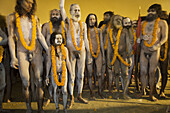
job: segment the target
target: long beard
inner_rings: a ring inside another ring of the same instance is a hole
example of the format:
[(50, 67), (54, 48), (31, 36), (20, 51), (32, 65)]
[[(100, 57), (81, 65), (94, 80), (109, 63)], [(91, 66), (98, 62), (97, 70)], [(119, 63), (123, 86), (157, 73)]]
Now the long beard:
[(158, 15), (156, 14), (150, 14), (146, 16), (146, 21), (150, 22), (158, 18)]
[(54, 18), (56, 17), (50, 19), (53, 25), (53, 26), (58, 25), (60, 25), (62, 20), (61, 16), (60, 18)]
[(78, 18), (74, 16), (71, 16), (71, 17), (74, 21), (79, 22), (81, 18), (81, 16), (78, 17)]
[(104, 22), (102, 23), (107, 24), (110, 20), (109, 18), (108, 20), (104, 20)]

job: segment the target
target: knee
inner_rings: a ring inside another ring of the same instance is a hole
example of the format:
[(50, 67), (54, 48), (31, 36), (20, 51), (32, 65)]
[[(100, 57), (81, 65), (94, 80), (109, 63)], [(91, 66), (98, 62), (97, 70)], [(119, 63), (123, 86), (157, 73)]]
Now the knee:
[(36, 79), (35, 83), (37, 87), (41, 87), (42, 85), (42, 78), (36, 78)]
[(103, 73), (99, 73), (97, 74), (98, 78), (101, 78), (102, 74)]
[(80, 76), (76, 79), (78, 79), (78, 81), (83, 81), (84, 76), (83, 78), (83, 76)]
[(29, 88), (30, 84), (30, 82), (28, 81), (23, 81), (23, 85), (24, 89), (25, 89)]

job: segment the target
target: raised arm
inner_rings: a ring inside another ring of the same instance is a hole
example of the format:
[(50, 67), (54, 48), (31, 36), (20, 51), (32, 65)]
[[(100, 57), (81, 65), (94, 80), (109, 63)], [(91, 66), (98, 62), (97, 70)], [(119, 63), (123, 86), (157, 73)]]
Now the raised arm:
[(62, 17), (63, 20), (65, 21), (67, 17), (66, 10), (65, 12), (64, 6), (65, 0), (60, 0), (60, 4), (59, 5)]
[(4, 46), (7, 45), (8, 41), (8, 39), (5, 33), (3, 32), (1, 28), (0, 29), (0, 36), (2, 39), (1, 43), (0, 41), (0, 46)]
[(15, 23), (14, 19), (15, 21), (14, 16), (14, 14), (9, 14), (11, 15), (8, 15), (7, 19), (8, 31), (9, 37), (8, 38), (8, 42), (11, 58), (11, 67), (16, 68), (14, 69), (18, 69), (17, 65), (18, 67), (18, 61), (16, 57), (15, 48), (15, 31), (14, 33), (15, 29), (14, 21)]

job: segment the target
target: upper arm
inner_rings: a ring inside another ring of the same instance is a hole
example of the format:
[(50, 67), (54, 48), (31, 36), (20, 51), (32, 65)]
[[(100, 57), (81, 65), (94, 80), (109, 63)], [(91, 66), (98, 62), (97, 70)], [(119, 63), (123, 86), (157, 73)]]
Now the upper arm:
[(11, 14), (7, 16), (7, 22), (8, 30), (9, 38), (14, 38), (15, 34), (14, 30), (15, 32), (15, 27), (14, 23), (15, 21), (14, 14)]
[(64, 6), (65, 0), (60, 0), (60, 4), (59, 5), (62, 17), (63, 20), (65, 21), (67, 17), (66, 10), (65, 12)]
[(162, 39), (163, 37), (166, 41), (168, 38), (168, 25), (166, 21), (165, 20), (161, 20), (160, 23), (161, 27), (161, 31)]
[(42, 25), (42, 33), (45, 38), (47, 38), (47, 23), (46, 23)]

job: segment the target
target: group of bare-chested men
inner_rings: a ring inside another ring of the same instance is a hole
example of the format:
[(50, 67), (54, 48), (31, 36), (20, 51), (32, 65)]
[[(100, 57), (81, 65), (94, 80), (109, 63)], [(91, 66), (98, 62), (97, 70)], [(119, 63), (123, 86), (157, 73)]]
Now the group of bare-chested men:
[[(69, 107), (71, 108), (74, 103), (74, 89), (75, 77), (78, 90), (77, 97), (79, 101), (87, 104), (88, 102), (86, 99), (82, 98), (82, 93), (85, 69), (87, 72), (88, 83), (90, 90), (90, 99), (95, 100), (95, 94), (93, 88), (93, 84), (92, 75), (96, 76), (98, 80), (98, 93), (101, 98), (104, 98), (103, 91), (105, 87), (105, 81), (106, 79), (109, 92), (112, 92), (113, 81), (116, 86), (117, 92), (116, 99), (120, 98), (119, 78), (121, 81), (124, 99), (131, 99), (127, 94), (129, 84), (134, 66), (134, 61), (138, 62), (136, 56), (138, 57), (138, 52), (135, 48), (140, 49), (140, 57), (139, 64), (140, 62), (141, 92), (138, 96), (140, 97), (144, 94), (146, 94), (145, 90), (148, 85), (150, 88), (150, 96), (151, 100), (155, 101), (158, 99), (154, 96), (156, 88), (156, 70), (158, 70), (158, 62), (161, 66), (160, 67), (162, 78), (162, 82), (160, 94), (161, 97), (165, 97), (164, 90), (167, 82), (168, 52), (168, 25), (163, 15), (161, 5), (157, 4), (151, 5), (148, 10), (148, 14), (142, 24), (140, 35), (137, 38), (137, 21), (132, 22), (129, 18), (118, 15), (115, 15), (110, 11), (104, 13), (104, 20), (97, 27), (97, 16), (92, 13), (87, 16), (86, 23), (81, 21), (81, 10), (78, 4), (72, 4), (70, 7), (71, 18), (68, 17), (64, 8), (65, 0), (60, 0), (59, 7), (60, 5), (60, 10), (56, 9), (51, 10), (50, 15), (50, 22), (43, 24), (42, 29), (40, 29), (38, 18), (34, 15), (36, 7), (36, 0), (17, 0), (15, 8), (15, 13), (10, 14), (7, 18), (8, 30), (8, 39), (0, 29), (2, 39), (0, 43), (0, 62), (3, 55), (3, 47), (8, 42), (11, 58), (10, 66), (16, 69), (19, 69), (20, 76), (23, 84), (23, 91), (26, 103), (27, 109), (26, 113), (32, 113), (30, 90), (30, 81), (31, 77), (34, 77), (34, 83), (36, 87), (36, 95), (38, 106), (38, 113), (44, 113), (43, 108), (43, 97), (42, 82), (43, 70), (45, 70), (45, 82), (48, 87), (49, 95), (49, 99), (51, 99), (53, 95), (56, 106), (56, 112), (59, 113), (59, 95), (61, 91), (63, 95), (63, 100), (64, 112), (67, 113), (67, 86), (68, 86), (70, 97)], [(4, 93), (5, 84), (5, 73), (3, 63), (0, 63), (0, 109), (2, 112), (2, 101)], [(51, 101), (47, 101), (47, 104)]]

